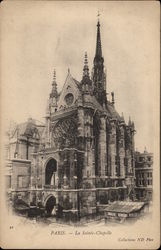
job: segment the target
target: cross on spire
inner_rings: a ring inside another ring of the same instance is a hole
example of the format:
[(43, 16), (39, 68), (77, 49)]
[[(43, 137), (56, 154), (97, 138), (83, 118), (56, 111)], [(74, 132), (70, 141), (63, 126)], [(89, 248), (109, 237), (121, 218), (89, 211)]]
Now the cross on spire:
[(98, 17), (98, 21), (99, 23), (99, 18), (101, 14), (100, 13), (98, 10), (97, 19)]

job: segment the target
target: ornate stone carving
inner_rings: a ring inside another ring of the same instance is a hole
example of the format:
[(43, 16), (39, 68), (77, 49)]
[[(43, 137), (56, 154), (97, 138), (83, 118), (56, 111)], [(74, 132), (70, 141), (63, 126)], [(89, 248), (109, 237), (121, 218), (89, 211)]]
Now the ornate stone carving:
[(56, 145), (60, 147), (67, 147), (75, 145), (76, 141), (77, 133), (77, 125), (75, 121), (75, 120), (70, 117), (71, 118), (62, 119), (57, 122), (54, 127), (52, 131), (52, 138), (53, 138)]
[(65, 100), (68, 106), (72, 105), (73, 101), (74, 101), (74, 97), (72, 93), (69, 93), (65, 96)]

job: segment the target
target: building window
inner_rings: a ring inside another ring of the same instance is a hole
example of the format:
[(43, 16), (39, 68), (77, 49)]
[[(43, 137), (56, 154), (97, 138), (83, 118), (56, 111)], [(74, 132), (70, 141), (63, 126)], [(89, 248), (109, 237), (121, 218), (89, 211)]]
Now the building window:
[(51, 178), (51, 185), (55, 186), (55, 174), (54, 172)]
[(121, 175), (120, 174), (120, 157), (118, 156), (119, 157), (115, 156), (115, 159), (116, 171), (117, 176)]
[(18, 186), (19, 188), (23, 187), (23, 183), (22, 185), (23, 181), (22, 183), (23, 178), (24, 177), (20, 176), (18, 178)]
[(117, 165), (117, 156), (115, 156), (115, 165)]
[(16, 151), (14, 154), (14, 158), (18, 158), (18, 153)]
[(7, 176), (6, 177), (6, 184), (7, 188), (11, 188), (11, 176), (9, 175)]
[(152, 172), (148, 172), (147, 175), (147, 181), (148, 185), (152, 185)]
[(141, 162), (144, 161), (144, 157), (139, 157), (139, 161)]
[(139, 180), (140, 185), (142, 186), (143, 184), (144, 177), (144, 173), (140, 173)]
[(126, 158), (124, 158), (124, 165), (127, 166), (128, 166), (128, 159)]
[(27, 183), (27, 176), (18, 176), (18, 188), (26, 188), (28, 186)]

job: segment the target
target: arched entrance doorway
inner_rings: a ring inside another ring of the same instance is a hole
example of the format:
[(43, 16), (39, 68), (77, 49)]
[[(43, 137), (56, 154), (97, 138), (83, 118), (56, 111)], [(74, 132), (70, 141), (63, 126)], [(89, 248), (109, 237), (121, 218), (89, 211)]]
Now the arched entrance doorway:
[(47, 200), (45, 208), (46, 208), (46, 211), (48, 216), (52, 214), (54, 214), (53, 212), (55, 209), (55, 214), (56, 216), (56, 198), (54, 196), (50, 196)]
[(45, 185), (55, 185), (55, 173), (57, 170), (57, 164), (56, 160), (52, 158), (53, 159), (50, 159), (46, 166), (45, 173)]

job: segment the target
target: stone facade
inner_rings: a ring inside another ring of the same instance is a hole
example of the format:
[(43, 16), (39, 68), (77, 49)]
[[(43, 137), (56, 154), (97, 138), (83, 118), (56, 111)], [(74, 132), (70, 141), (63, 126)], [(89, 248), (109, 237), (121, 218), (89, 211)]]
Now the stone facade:
[(148, 153), (145, 149), (143, 153), (137, 152), (135, 152), (135, 165), (136, 185), (135, 189), (136, 193), (136, 198), (141, 201), (152, 201), (152, 197), (153, 191), (152, 186), (153, 188), (153, 155), (152, 153)]
[(107, 100), (106, 81), (106, 74), (104, 68), (104, 60), (102, 54), (100, 28), (100, 24), (98, 20), (97, 27), (97, 34), (96, 51), (92, 73), (90, 78), (88, 65), (87, 54), (85, 56), (82, 80), (79, 82), (73, 78), (69, 70), (67, 77), (61, 92), (57, 92), (56, 71), (54, 74), (52, 85), (52, 89), (48, 101), (46, 113), (46, 121), (45, 126), (38, 126), (30, 120), (25, 126), (24, 132), (17, 135), (18, 144), (13, 143), (14, 151), (13, 157), (19, 159), (23, 158), (31, 161), (30, 166), (30, 181), (28, 184), (28, 190), (30, 193), (30, 202), (37, 204), (38, 200), (50, 212), (50, 207), (56, 208), (58, 216), (78, 218), (89, 215), (91, 215), (101, 212), (103, 207), (110, 202), (117, 200), (134, 199), (134, 193), (135, 173), (134, 166), (134, 132), (135, 134), (134, 123), (129, 119), (129, 124), (126, 124), (122, 115), (120, 116), (115, 109), (114, 93), (112, 92), (112, 101)]

